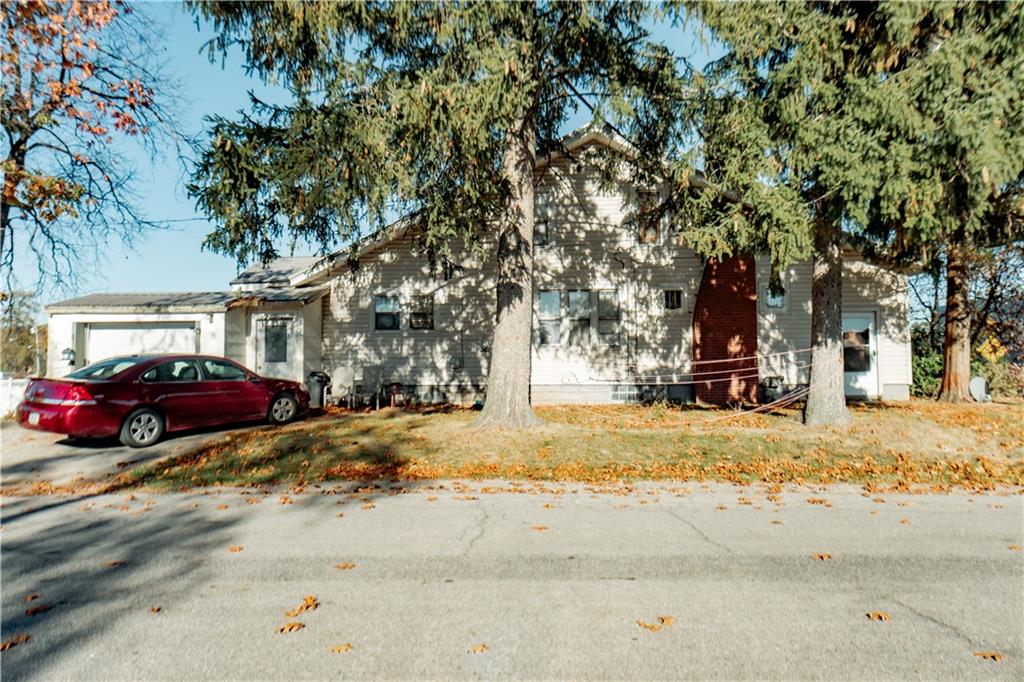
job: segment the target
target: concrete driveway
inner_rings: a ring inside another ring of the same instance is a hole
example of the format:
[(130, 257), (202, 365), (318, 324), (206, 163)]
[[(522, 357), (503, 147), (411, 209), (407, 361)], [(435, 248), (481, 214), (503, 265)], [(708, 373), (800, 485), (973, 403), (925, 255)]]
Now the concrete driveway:
[(0, 424), (0, 480), (5, 490), (25, 488), (35, 482), (46, 482), (56, 485), (66, 485), (78, 482), (101, 481), (136, 466), (187, 452), (201, 445), (224, 438), (233, 432), (274, 427), (263, 424), (246, 424), (167, 435), (162, 441), (148, 448), (134, 449), (122, 445), (115, 439), (92, 441), (73, 440), (61, 435), (23, 429), (13, 420), (2, 420)]
[[(641, 486), (595, 491), (585, 486), (447, 482), (350, 491), (348, 486), (269, 494), (220, 490), (183, 494), (5, 498), (2, 513), (2, 638), (31, 637), (2, 654), (2, 678), (6, 680), (523, 679), (1023, 679), (1024, 675), (1024, 555), (1020, 552), (1024, 506), (1020, 495), (863, 496), (857, 488), (791, 489), (772, 501), (763, 489), (717, 485)], [(288, 616), (310, 594), (318, 607)], [(289, 621), (303, 624), (294, 633), (277, 633)], [(977, 656), (986, 651), (1003, 657), (996, 661)]]

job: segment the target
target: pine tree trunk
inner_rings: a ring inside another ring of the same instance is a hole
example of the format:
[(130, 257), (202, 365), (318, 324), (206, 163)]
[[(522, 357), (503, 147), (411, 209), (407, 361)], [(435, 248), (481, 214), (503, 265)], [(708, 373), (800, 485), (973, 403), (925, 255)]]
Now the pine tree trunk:
[(938, 399), (950, 402), (963, 402), (971, 399), (969, 391), (971, 346), (970, 339), (970, 314), (968, 304), (968, 287), (967, 264), (962, 247), (951, 246), (948, 250), (947, 259), (947, 277), (943, 372)]
[(532, 328), (534, 205), (534, 171), (536, 159), (536, 132), (527, 116), (507, 135), (503, 161), (503, 173), (510, 185), (512, 195), (507, 218), (500, 222), (497, 261), (497, 318), (493, 340), (484, 407), (476, 422), (476, 426), (519, 428), (540, 424), (530, 405)]
[(844, 384), (842, 348), (842, 231), (839, 225), (821, 220), (815, 224), (814, 242), (815, 252), (813, 267), (811, 330), (812, 348), (811, 357), (810, 388), (804, 411), (804, 423), (808, 425), (841, 425), (851, 422), (851, 416), (846, 406)]

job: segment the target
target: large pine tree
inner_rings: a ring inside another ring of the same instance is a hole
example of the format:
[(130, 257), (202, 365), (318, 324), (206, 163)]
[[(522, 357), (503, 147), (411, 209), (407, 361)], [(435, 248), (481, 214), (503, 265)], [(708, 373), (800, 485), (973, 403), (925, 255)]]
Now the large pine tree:
[[(704, 95), (690, 100), (686, 112), (699, 143), (696, 149), (705, 170), (703, 193), (686, 195), (692, 216), (691, 239), (706, 251), (740, 249), (768, 251), (779, 266), (803, 255), (809, 240), (813, 250), (811, 382), (804, 415), (806, 424), (842, 423), (850, 419), (844, 400), (841, 327), (842, 295), (842, 248), (851, 242), (893, 263), (905, 262), (936, 244), (946, 244), (950, 258), (950, 302), (947, 336), (967, 339), (957, 302), (965, 295), (957, 255), (978, 236), (999, 229), (999, 212), (1007, 213), (1006, 192), (1021, 175), (1022, 21), (1020, 3), (765, 3), (731, 4), (702, 2), (678, 4), (679, 13), (698, 20), (725, 46), (725, 55), (691, 80)], [(967, 366), (968, 356), (959, 340), (947, 352), (947, 363)], [(682, 187), (691, 171), (681, 164), (676, 177)]]
[(215, 27), (214, 52), (240, 46), (254, 72), (287, 87), (293, 100), (283, 106), (254, 101), (251, 110), (236, 120), (214, 118), (209, 142), (193, 175), (192, 194), (218, 225), (206, 245), (244, 261), (273, 258), (283, 237), (300, 237), (330, 248), (400, 214), (413, 216), (420, 245), (443, 264), (456, 240), (489, 250), (497, 265), (497, 313), (485, 404), (479, 424), (519, 427), (537, 423), (529, 404), (532, 320), (534, 172), (538, 154), (556, 150), (563, 126), (585, 97), (600, 119), (607, 115), (638, 135), (638, 144), (661, 153), (673, 118), (674, 62), (666, 49), (651, 42), (645, 27), (650, 5), (621, 2), (466, 2), (193, 3), (192, 9)]

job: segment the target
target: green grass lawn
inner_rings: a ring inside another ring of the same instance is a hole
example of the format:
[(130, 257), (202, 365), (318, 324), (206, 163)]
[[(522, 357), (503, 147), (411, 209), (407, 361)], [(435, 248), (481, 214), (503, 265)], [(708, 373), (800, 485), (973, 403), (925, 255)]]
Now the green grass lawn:
[(213, 485), (252, 486), (283, 484), (298, 486), (333, 480), (513, 479), (612, 482), (645, 479), (670, 480), (720, 480), (738, 482), (853, 482), (872, 488), (947, 488), (990, 489), (999, 485), (1024, 486), (1024, 402), (963, 406), (914, 401), (899, 405), (854, 407), (854, 424), (840, 428), (804, 428), (795, 409), (770, 415), (743, 415), (721, 410), (660, 406), (574, 406), (537, 408), (546, 425), (525, 431), (479, 430), (471, 426), (476, 413), (468, 410), (409, 412), (391, 409), (364, 413), (336, 412), (287, 426), (233, 434), (188, 454), (122, 474), (118, 486), (163, 489)]

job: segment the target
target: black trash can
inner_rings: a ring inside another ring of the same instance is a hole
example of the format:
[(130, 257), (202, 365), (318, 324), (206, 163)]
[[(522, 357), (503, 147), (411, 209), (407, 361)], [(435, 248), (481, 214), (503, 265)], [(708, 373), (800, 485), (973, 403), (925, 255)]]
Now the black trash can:
[(310, 398), (310, 408), (318, 409), (324, 406), (327, 389), (331, 382), (330, 376), (324, 372), (320, 371), (311, 371), (307, 378), (307, 385)]

